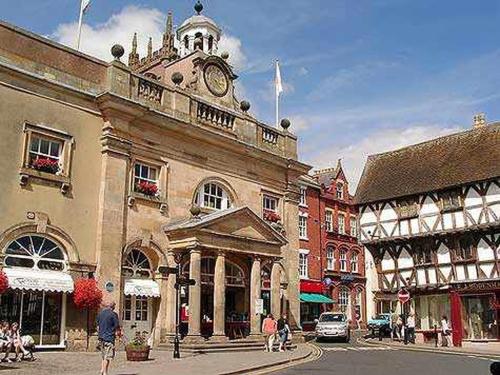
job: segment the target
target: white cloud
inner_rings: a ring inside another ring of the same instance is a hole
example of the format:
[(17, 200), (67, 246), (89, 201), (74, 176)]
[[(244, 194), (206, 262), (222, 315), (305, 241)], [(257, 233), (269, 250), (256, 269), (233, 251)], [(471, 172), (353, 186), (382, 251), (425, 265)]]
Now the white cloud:
[(229, 63), (238, 71), (242, 70), (246, 66), (247, 62), (247, 58), (242, 48), (242, 44), (241, 40), (236, 37), (224, 33), (221, 37), (218, 47), (219, 53), (225, 52), (229, 52)]
[(317, 168), (331, 167), (335, 164), (337, 159), (341, 158), (346, 175), (349, 180), (351, 193), (354, 193), (368, 156), (374, 154), (393, 150), (456, 132), (462, 130), (458, 127), (441, 127), (437, 125), (417, 125), (404, 129), (390, 128), (380, 129), (348, 145), (340, 145), (332, 144), (324, 149), (325, 151), (312, 156), (308, 162), (312, 164)]
[(295, 116), (290, 116), (289, 120), (290, 120), (291, 124), (290, 129), (291, 132), (296, 134), (304, 131), (310, 128), (310, 121), (303, 116), (301, 115), (297, 115)]
[(299, 68), (298, 73), (299, 76), (304, 76), (308, 74), (309, 72), (310, 71), (306, 68), (302, 66), (302, 67)]
[[(164, 31), (166, 15), (156, 9), (133, 6), (126, 6), (118, 13), (113, 15), (104, 23), (93, 26), (87, 24), (83, 24), (81, 44), (81, 51), (109, 62), (112, 58), (110, 48), (117, 43), (124, 46), (126, 53), (124, 57), (126, 59), (131, 48), (132, 37), (134, 32), (138, 32), (138, 49), (141, 56), (145, 56), (149, 37), (153, 37), (153, 44), (154, 48), (158, 48), (162, 41), (162, 35)], [(76, 46), (77, 23), (60, 24), (50, 37), (61, 43), (72, 47)]]
[[(84, 23), (82, 30), (81, 51), (107, 61), (112, 59), (110, 49), (116, 43), (121, 44), (125, 49), (125, 62), (130, 51), (133, 34), (137, 31), (138, 37), (138, 51), (141, 57), (146, 56), (149, 37), (153, 37), (153, 50), (157, 49), (161, 46), (167, 15), (156, 9), (132, 5), (124, 7), (119, 13), (113, 15), (105, 22), (94, 26)], [(226, 51), (230, 54), (229, 61), (237, 70), (243, 69), (247, 60), (242, 48), (241, 40), (228, 34), (223, 34), (219, 43), (219, 53)], [(77, 22), (59, 25), (50, 37), (67, 46), (76, 47)]]

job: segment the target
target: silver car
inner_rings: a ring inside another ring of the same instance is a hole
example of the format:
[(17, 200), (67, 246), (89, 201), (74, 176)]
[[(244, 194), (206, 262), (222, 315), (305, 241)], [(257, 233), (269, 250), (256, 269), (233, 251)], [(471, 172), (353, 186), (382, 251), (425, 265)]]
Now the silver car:
[(346, 315), (342, 313), (336, 313), (326, 312), (322, 313), (317, 321), (316, 330), (316, 336), (317, 340), (328, 338), (343, 338), (345, 342), (349, 342), (350, 338), (350, 332), (348, 320)]

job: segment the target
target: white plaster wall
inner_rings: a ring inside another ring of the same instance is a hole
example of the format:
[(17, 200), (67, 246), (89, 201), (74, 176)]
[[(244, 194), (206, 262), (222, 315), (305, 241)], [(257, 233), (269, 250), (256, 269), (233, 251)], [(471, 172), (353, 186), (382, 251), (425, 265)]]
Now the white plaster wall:
[(375, 292), (379, 291), (378, 282), (378, 277), (374, 261), (372, 255), (369, 251), (365, 249), (365, 260), (366, 292), (366, 313), (368, 318), (370, 318), (376, 314), (376, 305), (374, 299)]
[(480, 261), (495, 260), (494, 251), (484, 240), (485, 239), (481, 239), (478, 244), (477, 249), (478, 257), (479, 261)]
[(376, 216), (373, 212), (368, 206), (366, 209), (360, 217), (360, 225), (366, 224), (369, 223), (373, 223), (377, 221)]
[(449, 250), (445, 244), (441, 243), (438, 249), (437, 254), (437, 259), (439, 264), (450, 263), (451, 261), (450, 251)]
[(469, 264), (468, 266), (467, 264), (468, 275), (470, 280), (473, 280), (478, 278), (477, 272), (475, 264)]
[(400, 269), (403, 268), (409, 268), (413, 267), (414, 263), (412, 258), (406, 249), (403, 249), (398, 259), (398, 265)]
[(448, 279), (449, 278), (452, 271), (452, 267), (450, 266), (441, 266), (439, 267), (444, 276)]
[(409, 235), (409, 220), (401, 220), (400, 223), (400, 236)]
[(423, 269), (417, 269), (417, 275), (418, 285), (426, 285), (427, 283), (426, 279), (425, 270)]
[(494, 266), (494, 263), (487, 263), (480, 265), (481, 270), (484, 272), (487, 277), (490, 277)]
[(382, 209), (381, 211), (380, 218), (381, 221), (390, 220), (397, 220), (398, 218), (396, 211), (388, 204), (385, 204)]
[(395, 269), (395, 263), (393, 259), (390, 254), (386, 251), (384, 254), (381, 264), (381, 266), (382, 270), (386, 271)]
[(418, 218), (415, 218), (410, 220), (411, 229), (413, 234), (418, 234), (420, 232)]
[(443, 220), (444, 230), (454, 229), (453, 228), (452, 213), (446, 213), (444, 214), (443, 215)]
[(465, 278), (465, 273), (464, 266), (462, 265), (458, 265), (455, 267), (456, 271), (456, 276), (457, 280), (464, 280)]
[(436, 270), (435, 267), (432, 267), (428, 269), (429, 283), (432, 284), (436, 284), (437, 282)]

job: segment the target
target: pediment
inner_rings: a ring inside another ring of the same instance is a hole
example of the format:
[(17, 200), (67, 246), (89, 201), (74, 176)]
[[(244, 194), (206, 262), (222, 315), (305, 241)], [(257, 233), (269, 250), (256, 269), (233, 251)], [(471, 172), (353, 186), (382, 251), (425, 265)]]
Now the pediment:
[(281, 246), (287, 243), (285, 238), (249, 208), (247, 207), (241, 207), (221, 211), (198, 218), (192, 218), (186, 221), (164, 227), (165, 233), (170, 237), (176, 237), (183, 236), (187, 237), (195, 235), (198, 232), (210, 233), (216, 235), (227, 237), (239, 238), (247, 240), (271, 243)]

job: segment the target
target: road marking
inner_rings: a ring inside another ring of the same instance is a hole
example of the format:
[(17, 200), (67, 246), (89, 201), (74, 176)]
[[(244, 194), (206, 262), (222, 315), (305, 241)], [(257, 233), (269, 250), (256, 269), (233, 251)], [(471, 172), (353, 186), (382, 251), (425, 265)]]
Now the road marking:
[(394, 351), (398, 350), (397, 348), (387, 347), (322, 347), (323, 352), (324, 351), (333, 352), (346, 352), (350, 350), (351, 351)]

